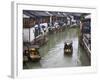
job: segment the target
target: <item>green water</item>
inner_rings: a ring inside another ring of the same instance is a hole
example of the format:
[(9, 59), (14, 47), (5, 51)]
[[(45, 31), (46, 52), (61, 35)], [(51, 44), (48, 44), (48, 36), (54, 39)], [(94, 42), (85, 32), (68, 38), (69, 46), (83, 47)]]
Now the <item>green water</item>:
[[(65, 31), (49, 35), (48, 36), (49, 40), (47, 44), (46, 44), (41, 47), (40, 47), (39, 51), (42, 58), (41, 59), (39, 62), (27, 62), (24, 66), (25, 69), (29, 69), (44, 68), (49, 68), (64, 67), (68, 67), (83, 66), (90, 66), (90, 62), (87, 55), (86, 54), (86, 53), (82, 47), (80, 45), (79, 47), (78, 37), (79, 33), (79, 29), (77, 28), (67, 28)], [(64, 49), (64, 42), (67, 41), (72, 41), (73, 43), (73, 52), (72, 56), (64, 56), (63, 47)]]

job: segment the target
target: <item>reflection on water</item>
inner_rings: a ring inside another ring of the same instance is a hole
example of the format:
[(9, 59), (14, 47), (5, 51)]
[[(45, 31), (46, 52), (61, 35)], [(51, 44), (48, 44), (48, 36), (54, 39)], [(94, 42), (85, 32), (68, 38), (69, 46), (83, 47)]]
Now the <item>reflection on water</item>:
[[(82, 66), (89, 66), (90, 64), (90, 63), (87, 56), (85, 52), (78, 44), (78, 29), (73, 28), (71, 29), (66, 29), (65, 31), (53, 34), (54, 35), (49, 35), (48, 38), (49, 36), (49, 40), (47, 44), (43, 46), (39, 49), (41, 57), (42, 57), (40, 61), (41, 62), (27, 62), (24, 66), (24, 68), (34, 69), (35, 68), (44, 68), (59, 67), (67, 67)], [(72, 56), (68, 56), (66, 55), (65, 57), (63, 49), (64, 47), (64, 42), (66, 41), (72, 41), (73, 43), (73, 52)]]

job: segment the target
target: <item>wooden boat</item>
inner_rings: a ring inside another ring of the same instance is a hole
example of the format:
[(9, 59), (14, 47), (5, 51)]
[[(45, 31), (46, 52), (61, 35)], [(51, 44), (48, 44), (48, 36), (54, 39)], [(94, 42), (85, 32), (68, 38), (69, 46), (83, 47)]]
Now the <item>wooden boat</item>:
[(29, 60), (34, 61), (38, 61), (42, 58), (41, 57), (39, 53), (38, 48), (30, 47), (29, 48), (29, 55), (28, 56)]

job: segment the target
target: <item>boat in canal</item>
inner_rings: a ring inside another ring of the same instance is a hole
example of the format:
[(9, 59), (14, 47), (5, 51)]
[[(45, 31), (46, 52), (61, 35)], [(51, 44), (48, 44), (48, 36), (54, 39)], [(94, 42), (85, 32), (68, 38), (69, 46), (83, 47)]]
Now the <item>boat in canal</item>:
[(73, 53), (73, 49), (72, 42), (65, 42), (64, 45), (64, 54), (72, 54)]
[(40, 48), (38, 46), (34, 45), (30, 45), (28, 48), (28, 59), (31, 61), (38, 61), (42, 58), (41, 57), (38, 50)]
[(30, 48), (29, 51), (29, 57), (28, 55), (29, 60), (34, 61), (39, 61), (41, 58), (39, 54), (39, 52), (37, 48)]
[(40, 48), (36, 45), (29, 45), (28, 44), (27, 49), (24, 50), (24, 56), (25, 56), (23, 60), (26, 61), (26, 58), (28, 58), (27, 61), (38, 61), (42, 58), (41, 57), (38, 50)]

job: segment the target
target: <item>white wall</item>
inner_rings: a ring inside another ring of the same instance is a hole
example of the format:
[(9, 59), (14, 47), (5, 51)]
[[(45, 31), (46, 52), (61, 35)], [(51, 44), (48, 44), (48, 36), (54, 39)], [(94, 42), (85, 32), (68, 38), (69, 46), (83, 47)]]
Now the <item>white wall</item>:
[[(34, 31), (35, 33), (35, 28), (33, 27), (31, 28), (24, 28), (23, 31), (23, 41), (26, 42), (30, 42), (34, 40), (35, 38)], [(30, 34), (30, 38), (29, 36)], [(29, 32), (29, 30), (30, 30), (30, 31)]]
[(70, 18), (68, 16), (67, 18), (68, 22), (67, 20), (67, 25), (70, 25)]
[(33, 27), (31, 28), (30, 29), (30, 42), (34, 40), (35, 38), (35, 33), (34, 35), (35, 31), (35, 28)]
[(24, 28), (23, 31), (23, 41), (25, 42), (29, 42), (30, 38), (29, 40), (29, 28)]

